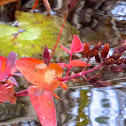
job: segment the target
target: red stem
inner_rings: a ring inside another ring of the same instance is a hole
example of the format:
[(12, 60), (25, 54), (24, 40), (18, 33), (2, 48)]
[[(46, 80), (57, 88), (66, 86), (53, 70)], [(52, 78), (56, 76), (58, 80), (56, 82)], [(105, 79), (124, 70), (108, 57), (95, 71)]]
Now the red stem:
[(54, 48), (52, 54), (50, 58), (50, 62), (49, 60), (50, 63), (52, 57), (53, 57), (55, 51), (60, 38), (62, 32), (66, 21), (66, 19), (68, 15), (68, 12), (70, 11), (67, 11), (62, 25), (60, 32), (58, 37)]
[(78, 73), (71, 76), (65, 77), (58, 80), (62, 81), (65, 81), (75, 78), (79, 77), (88, 73), (90, 73), (100, 68), (101, 66), (102, 68), (102, 64), (99, 65), (89, 70), (83, 72), (83, 71)]
[(71, 68), (70, 64), (72, 59), (72, 54), (71, 52), (69, 62), (69, 66), (66, 76), (67, 77)]
[(16, 97), (23, 96), (28, 96), (28, 89), (18, 92), (17, 91), (15, 95)]
[(38, 0), (35, 0), (35, 2), (32, 8), (32, 9), (36, 9), (38, 5)]

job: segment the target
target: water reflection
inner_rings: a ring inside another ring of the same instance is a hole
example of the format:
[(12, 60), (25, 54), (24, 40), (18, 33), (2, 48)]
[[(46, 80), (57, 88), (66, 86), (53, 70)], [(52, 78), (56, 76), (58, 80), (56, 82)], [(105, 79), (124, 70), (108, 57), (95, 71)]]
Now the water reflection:
[(117, 20), (126, 20), (126, 1), (119, 1), (115, 4), (117, 5), (112, 9), (111, 14), (112, 12), (112, 16), (113, 14)]
[[(78, 88), (73, 90), (69, 90), (69, 93), (67, 93), (67, 100), (64, 96), (64, 98), (61, 102), (67, 106), (64, 107), (68, 109), (63, 109), (61, 108), (62, 104), (59, 105), (59, 101), (58, 103), (56, 107), (57, 107), (57, 110), (58, 126), (125, 126), (126, 124), (125, 122), (126, 118), (126, 92), (125, 88), (114, 88), (110, 87), (100, 88), (93, 88), (86, 87), (82, 88)], [(60, 111), (60, 112), (58, 111), (59, 109)], [(57, 91), (60, 92), (62, 91)]]
[(92, 97), (91, 99), (91, 103), (89, 107), (90, 115), (91, 125), (96, 126), (100, 126), (102, 124), (110, 126), (120, 126), (117, 124), (117, 120), (116, 120), (120, 112), (118, 97), (117, 92), (114, 90), (113, 89), (101, 88), (97, 89), (95, 88), (91, 90)]

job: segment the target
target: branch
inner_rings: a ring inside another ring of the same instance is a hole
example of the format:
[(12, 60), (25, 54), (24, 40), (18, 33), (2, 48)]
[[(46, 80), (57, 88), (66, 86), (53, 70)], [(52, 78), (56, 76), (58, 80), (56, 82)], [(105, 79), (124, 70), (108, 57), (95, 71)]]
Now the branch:
[(75, 78), (79, 77), (88, 73), (90, 73), (102, 67), (104, 65), (101, 64), (89, 70), (83, 72), (83, 71), (78, 73), (71, 76), (65, 77), (58, 80), (62, 81), (65, 81)]

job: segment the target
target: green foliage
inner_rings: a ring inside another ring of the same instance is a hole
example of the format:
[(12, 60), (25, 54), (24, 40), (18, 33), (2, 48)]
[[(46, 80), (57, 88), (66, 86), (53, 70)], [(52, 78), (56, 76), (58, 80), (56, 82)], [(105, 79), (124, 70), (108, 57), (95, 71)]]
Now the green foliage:
[[(0, 44), (1, 42), (0, 54), (6, 56), (8, 55), (10, 51), (13, 51), (19, 54), (19, 57), (26, 56), (31, 56), (36, 53), (40, 53), (42, 48), (46, 45), (47, 45), (49, 49), (50, 47), (52, 50), (57, 39), (58, 33), (59, 35), (60, 28), (62, 24), (62, 19), (56, 16), (47, 16), (42, 14), (34, 13), (30, 13), (17, 11), (16, 14), (16, 18), (19, 22), (19, 27), (15, 27), (3, 24), (0, 24)], [(71, 40), (72, 36), (77, 33), (75, 29), (71, 25), (67, 23), (66, 26), (66, 31), (64, 28), (63, 37), (65, 34), (65, 38), (61, 37), (61, 40), (59, 41), (65, 42), (69, 42), (67, 41)], [(13, 34), (19, 33), (18, 32), (19, 29), (23, 29), (27, 30), (23, 32), (18, 34), (17, 38), (15, 40)], [(68, 29), (69, 26), (69, 31)]]

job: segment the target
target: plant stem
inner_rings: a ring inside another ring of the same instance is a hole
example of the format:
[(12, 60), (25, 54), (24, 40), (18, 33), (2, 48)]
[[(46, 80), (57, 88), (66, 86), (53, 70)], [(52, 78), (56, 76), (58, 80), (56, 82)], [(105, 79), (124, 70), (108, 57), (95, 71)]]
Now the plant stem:
[(32, 8), (33, 10), (37, 8), (38, 4), (38, 0), (35, 0), (34, 4)]
[(102, 64), (99, 65), (89, 70), (83, 72), (83, 71), (78, 73), (71, 76), (65, 77), (58, 80), (62, 81), (65, 81), (75, 78), (79, 77), (88, 73), (90, 73), (100, 68), (101, 66), (102, 68)]
[(16, 97), (23, 96), (28, 96), (28, 89), (18, 92), (17, 91), (15, 95)]
[(68, 12), (70, 11), (67, 11), (62, 25), (60, 32), (58, 37), (54, 48), (52, 54), (50, 58), (50, 62), (49, 60), (50, 63), (52, 57), (53, 57), (55, 51), (60, 38), (62, 32), (66, 21), (66, 19), (68, 15)]
[(69, 62), (69, 66), (66, 76), (67, 77), (71, 68), (70, 64), (72, 59), (72, 54), (71, 52)]

